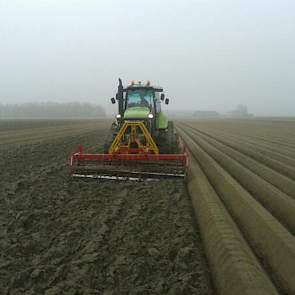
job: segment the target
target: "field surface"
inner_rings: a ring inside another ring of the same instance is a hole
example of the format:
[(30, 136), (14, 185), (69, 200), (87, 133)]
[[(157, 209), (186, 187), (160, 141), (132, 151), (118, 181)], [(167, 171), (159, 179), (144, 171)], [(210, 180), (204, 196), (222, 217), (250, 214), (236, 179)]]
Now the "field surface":
[(70, 179), (66, 162), (70, 152), (79, 144), (90, 146), (103, 144), (110, 122), (104, 121), (20, 121), (2, 121), (0, 125), (0, 174), (0, 294), (7, 294), (166, 294), (213, 294), (209, 277), (209, 273), (190, 201), (185, 184), (181, 181), (166, 180), (150, 183), (116, 182), (92, 182), (74, 181)]
[(222, 120), (218, 121), (195, 121), (177, 122), (179, 133), (187, 145), (191, 156), (190, 172), (188, 186), (196, 216), (200, 227), (203, 242), (210, 266), (213, 280), (216, 288), (220, 294), (295, 294), (295, 156), (295, 120)]
[(2, 294), (213, 294), (229, 295), (244, 294), (250, 295), (295, 294), (295, 121), (275, 119), (253, 120), (184, 121), (175, 122), (178, 133), (186, 144), (190, 158), (187, 181), (164, 180), (146, 183), (122, 182), (87, 182), (70, 180), (66, 160), (70, 152), (79, 144), (89, 146), (102, 145), (110, 125), (109, 121), (23, 121), (0, 122), (0, 197), (0, 289)]

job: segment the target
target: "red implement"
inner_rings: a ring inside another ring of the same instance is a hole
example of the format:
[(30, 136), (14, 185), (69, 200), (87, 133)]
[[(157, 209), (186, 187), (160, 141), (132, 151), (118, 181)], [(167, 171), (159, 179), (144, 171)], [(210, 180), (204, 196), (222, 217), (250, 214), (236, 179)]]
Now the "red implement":
[(186, 170), (188, 165), (188, 156), (185, 146), (179, 138), (178, 150), (180, 152), (176, 154), (155, 154), (147, 153), (144, 149), (136, 148), (130, 148), (122, 152), (103, 154), (93, 152), (94, 149), (86, 149), (80, 146), (77, 151), (72, 154), (70, 158), (70, 166), (74, 177), (106, 179), (127, 179), (136, 180), (152, 178), (166, 178), (177, 177), (184, 178), (186, 174)]

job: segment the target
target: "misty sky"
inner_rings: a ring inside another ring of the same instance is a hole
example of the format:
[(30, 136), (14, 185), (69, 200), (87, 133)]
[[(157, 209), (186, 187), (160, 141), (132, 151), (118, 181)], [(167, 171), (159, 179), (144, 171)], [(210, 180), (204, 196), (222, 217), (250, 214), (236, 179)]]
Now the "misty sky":
[(196, 109), (224, 111), (231, 110), (238, 104), (248, 104), (249, 111), (259, 114), (295, 115), (295, 0), (170, 0), (136, 0), (25, 0), (0, 0), (0, 103), (13, 103), (33, 101), (87, 101), (99, 103), (106, 107), (110, 107), (109, 98), (115, 95), (118, 76), (126, 82), (133, 80), (149, 80), (164, 87), (167, 95), (171, 100), (170, 109)]

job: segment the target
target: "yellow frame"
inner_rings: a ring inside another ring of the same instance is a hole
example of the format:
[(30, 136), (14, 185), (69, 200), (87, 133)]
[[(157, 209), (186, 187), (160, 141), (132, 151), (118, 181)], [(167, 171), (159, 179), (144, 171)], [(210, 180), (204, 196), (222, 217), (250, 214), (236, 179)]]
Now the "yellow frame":
[(159, 150), (149, 131), (148, 130), (145, 125), (144, 122), (140, 121), (125, 121), (119, 132), (112, 143), (109, 149), (109, 153), (112, 154), (116, 153), (121, 147), (128, 148), (130, 148), (131, 141), (130, 137), (127, 145), (122, 145), (121, 143), (122, 139), (125, 134), (128, 127), (131, 127), (131, 135), (137, 137), (137, 127), (139, 127), (146, 140), (146, 145), (144, 145), (138, 142), (139, 148), (143, 148), (148, 152), (155, 154), (159, 154)]

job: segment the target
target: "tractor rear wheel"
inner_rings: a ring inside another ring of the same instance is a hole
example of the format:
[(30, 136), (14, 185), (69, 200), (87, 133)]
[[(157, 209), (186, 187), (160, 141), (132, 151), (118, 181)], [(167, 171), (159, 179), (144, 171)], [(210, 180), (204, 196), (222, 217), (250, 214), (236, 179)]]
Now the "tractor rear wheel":
[(172, 154), (177, 153), (177, 141), (175, 132), (174, 127), (174, 125), (172, 121), (169, 121), (168, 124), (168, 128), (164, 131), (163, 131), (158, 140), (157, 143), (159, 149), (161, 154)]
[(173, 154), (176, 153), (177, 153), (177, 140), (174, 125), (175, 124), (171, 121), (169, 121), (168, 124), (168, 140), (167, 144), (169, 148), (169, 153)]

